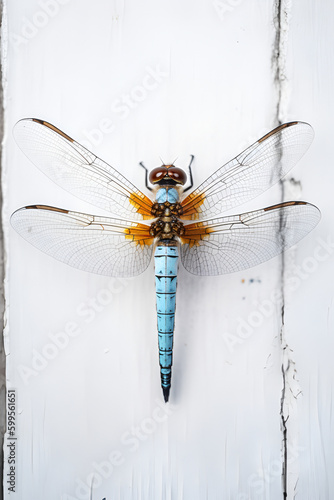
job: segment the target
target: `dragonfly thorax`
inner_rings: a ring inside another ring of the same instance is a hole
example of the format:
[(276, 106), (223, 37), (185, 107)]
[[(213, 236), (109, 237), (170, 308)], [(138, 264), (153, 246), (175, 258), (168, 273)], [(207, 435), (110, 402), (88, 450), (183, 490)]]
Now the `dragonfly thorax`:
[(179, 201), (179, 195), (177, 190), (172, 187), (166, 187), (158, 189), (156, 196), (156, 202), (153, 204), (151, 212), (153, 217), (157, 218), (159, 219), (151, 224), (150, 233), (151, 235), (160, 239), (172, 239), (176, 236), (182, 236), (184, 233), (184, 227), (182, 223), (179, 219), (183, 212), (182, 206)]

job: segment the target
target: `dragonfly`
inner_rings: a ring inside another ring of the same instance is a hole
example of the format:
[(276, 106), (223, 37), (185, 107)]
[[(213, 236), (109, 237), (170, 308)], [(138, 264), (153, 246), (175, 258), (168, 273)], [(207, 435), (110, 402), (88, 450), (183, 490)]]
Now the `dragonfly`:
[(118, 277), (132, 277), (145, 272), (154, 256), (158, 340), (161, 386), (165, 402), (169, 399), (171, 384), (177, 279), (179, 259), (187, 271), (195, 275), (206, 276), (237, 272), (257, 265), (274, 257), (299, 241), (315, 227), (320, 219), (320, 210), (312, 204), (302, 201), (286, 201), (261, 209), (234, 215), (221, 216), (227, 211), (258, 196), (285, 176), (307, 151), (313, 139), (313, 129), (309, 124), (298, 121), (283, 124), (271, 131), (217, 170), (193, 190), (192, 157), (187, 171), (173, 164), (163, 164), (150, 171), (141, 163), (145, 171), (146, 195), (138, 189), (119, 172), (53, 125), (43, 120), (30, 118), (21, 120), (14, 126), (14, 136), (18, 145), (28, 158), (55, 183), (76, 196), (110, 213), (110, 217), (88, 214), (45, 205), (31, 205), (15, 210), (10, 219), (14, 229), (29, 242), (54, 258), (78, 269), (102, 275)]

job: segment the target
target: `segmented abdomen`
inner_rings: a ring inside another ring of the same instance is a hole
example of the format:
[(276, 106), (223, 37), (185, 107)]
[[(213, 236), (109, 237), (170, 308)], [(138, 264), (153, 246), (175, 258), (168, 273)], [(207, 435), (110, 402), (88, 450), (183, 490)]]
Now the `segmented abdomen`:
[(171, 373), (175, 309), (176, 301), (177, 272), (178, 266), (178, 249), (176, 243), (168, 239), (165, 245), (160, 242), (156, 248), (155, 253), (155, 270), (156, 292), (157, 315), (159, 350), (159, 357), (161, 377), (161, 384), (166, 402), (168, 399), (171, 382)]

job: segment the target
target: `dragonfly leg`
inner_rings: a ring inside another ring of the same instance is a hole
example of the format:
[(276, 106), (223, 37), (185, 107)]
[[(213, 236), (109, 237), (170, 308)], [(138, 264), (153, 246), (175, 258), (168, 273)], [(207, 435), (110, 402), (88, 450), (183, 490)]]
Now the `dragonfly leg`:
[(191, 166), (194, 159), (194, 155), (191, 155), (191, 158), (189, 166), (188, 165), (190, 180), (190, 185), (182, 192), (185, 192), (192, 188), (193, 186), (193, 178)]
[(139, 165), (143, 167), (145, 171), (145, 185), (148, 190), (153, 191), (153, 190), (148, 184), (148, 169), (144, 166), (143, 162), (140, 162)]

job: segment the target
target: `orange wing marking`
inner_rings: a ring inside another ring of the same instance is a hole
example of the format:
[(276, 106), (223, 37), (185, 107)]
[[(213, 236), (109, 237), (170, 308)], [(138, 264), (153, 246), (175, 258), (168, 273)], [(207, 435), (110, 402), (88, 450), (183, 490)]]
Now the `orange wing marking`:
[(139, 223), (137, 225), (130, 228), (124, 229), (125, 237), (126, 239), (131, 240), (137, 245), (139, 245), (143, 247), (145, 246), (149, 246), (153, 243), (154, 239), (150, 234), (149, 230), (151, 229), (147, 226)]
[(205, 197), (205, 193), (199, 193), (193, 192), (188, 195), (181, 203), (183, 209), (183, 213), (181, 217), (182, 219), (189, 220), (197, 219), (201, 210), (200, 206), (204, 203)]
[(190, 248), (194, 246), (194, 245), (199, 246), (201, 240), (209, 237), (209, 235), (215, 231), (214, 228), (204, 224), (200, 222), (201, 223), (196, 223), (185, 226), (185, 232), (184, 236), (180, 237), (181, 243), (184, 244), (189, 244)]
[(146, 196), (145, 195), (141, 196), (133, 192), (129, 198), (130, 203), (136, 208), (136, 211), (142, 215), (144, 219), (152, 219), (153, 217), (151, 212), (152, 204), (153, 204), (151, 200)]

